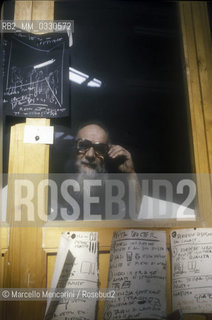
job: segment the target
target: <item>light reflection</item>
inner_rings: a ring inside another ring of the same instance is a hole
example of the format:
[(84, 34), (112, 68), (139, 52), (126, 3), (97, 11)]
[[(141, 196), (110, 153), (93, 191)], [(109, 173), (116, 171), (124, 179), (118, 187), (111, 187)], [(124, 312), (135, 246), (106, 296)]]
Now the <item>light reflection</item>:
[(79, 84), (82, 84), (85, 80), (89, 78), (89, 76), (88, 75), (81, 72), (73, 68), (69, 67), (69, 78), (70, 80), (75, 82)]
[[(83, 73), (73, 68), (69, 67), (69, 80), (70, 80), (76, 83), (81, 84), (85, 82), (85, 81), (89, 79), (89, 75)], [(95, 78), (94, 78), (88, 82), (87, 85), (89, 87), (101, 87), (102, 83), (103, 82)]]
[(101, 87), (102, 83), (101, 81), (95, 78), (92, 79), (94, 80), (89, 81), (87, 84), (87, 86), (92, 87)]

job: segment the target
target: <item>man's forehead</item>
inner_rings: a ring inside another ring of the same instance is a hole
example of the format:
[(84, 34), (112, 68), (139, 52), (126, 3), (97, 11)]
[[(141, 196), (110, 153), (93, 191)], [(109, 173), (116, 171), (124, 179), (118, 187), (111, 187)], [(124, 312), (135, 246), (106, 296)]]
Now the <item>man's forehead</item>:
[(92, 125), (87, 125), (79, 130), (76, 138), (87, 139), (93, 142), (98, 142), (107, 143), (108, 141), (108, 135), (106, 131), (104, 129), (97, 125), (91, 124)]

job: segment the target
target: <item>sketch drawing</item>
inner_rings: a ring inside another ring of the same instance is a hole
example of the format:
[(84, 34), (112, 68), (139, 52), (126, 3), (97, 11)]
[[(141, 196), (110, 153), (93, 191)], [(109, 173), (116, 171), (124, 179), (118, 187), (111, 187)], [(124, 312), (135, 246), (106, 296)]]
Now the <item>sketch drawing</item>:
[(95, 274), (95, 264), (88, 261), (82, 261), (80, 269), (80, 273), (93, 274)]
[(4, 89), (3, 93), (4, 99), (4, 113), (9, 115), (25, 117), (45, 117), (47, 118), (68, 116), (68, 58), (66, 48), (68, 41), (65, 35), (51, 34), (39, 36), (32, 36), (28, 33), (15, 33), (6, 35), (4, 41), (4, 57), (3, 61), (4, 71), (3, 81), (4, 85)]

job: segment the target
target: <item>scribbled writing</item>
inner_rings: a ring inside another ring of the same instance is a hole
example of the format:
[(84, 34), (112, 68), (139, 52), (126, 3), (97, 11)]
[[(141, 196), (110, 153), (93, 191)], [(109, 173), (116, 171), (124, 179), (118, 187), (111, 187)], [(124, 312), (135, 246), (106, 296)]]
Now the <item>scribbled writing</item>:
[(104, 319), (139, 319), (151, 316), (152, 318), (159, 319), (165, 315), (166, 311), (165, 299), (166, 273), (166, 238), (164, 232), (156, 231), (158, 232), (143, 230), (126, 230), (115, 232), (114, 235), (111, 248), (108, 287), (114, 289), (116, 293), (115, 299), (106, 302), (104, 310)]
[(211, 292), (212, 290), (212, 230), (203, 228), (201, 229), (192, 229), (172, 231), (171, 236), (172, 267), (172, 296), (174, 309), (181, 309), (185, 312), (192, 312), (197, 313), (206, 312), (212, 312), (212, 302), (211, 304), (212, 296)]

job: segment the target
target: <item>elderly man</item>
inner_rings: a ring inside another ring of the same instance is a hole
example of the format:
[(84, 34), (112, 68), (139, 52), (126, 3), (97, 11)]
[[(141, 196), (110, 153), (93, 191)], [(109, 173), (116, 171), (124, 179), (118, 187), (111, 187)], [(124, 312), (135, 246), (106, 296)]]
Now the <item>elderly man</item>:
[[(85, 179), (98, 177), (103, 180), (102, 183), (103, 187), (106, 183), (112, 190), (113, 186), (109, 186), (110, 177), (104, 173), (112, 172), (119, 173), (120, 175), (114, 177), (118, 182), (115, 188), (117, 188), (116, 193), (121, 192), (118, 189), (120, 185), (125, 188), (125, 193), (129, 185), (125, 186), (130, 181), (135, 183), (136, 203), (136, 210), (138, 211), (140, 205), (141, 193), (140, 186), (137, 179), (131, 155), (126, 149), (119, 145), (111, 145), (108, 130), (101, 125), (94, 123), (90, 123), (84, 125), (79, 128), (76, 134), (76, 158), (75, 167), (78, 174), (78, 180), (82, 184), (83, 180)], [(129, 214), (129, 208), (127, 209), (129, 201), (128, 198), (127, 203), (120, 200), (119, 205), (122, 203), (125, 217)], [(102, 217), (107, 219), (107, 215), (111, 218), (112, 213), (107, 211), (107, 205), (102, 207)], [(110, 203), (112, 195), (108, 197), (108, 194), (103, 192), (102, 197), (105, 199), (101, 202)], [(84, 199), (86, 195), (86, 190), (84, 187)], [(122, 174), (127, 174), (126, 176)]]
[[(65, 179), (66, 182), (61, 181), (61, 193), (58, 200), (58, 213), (61, 218), (67, 220), (86, 219), (84, 220), (101, 219), (122, 219), (129, 218), (129, 213), (139, 209), (141, 195), (140, 188), (134, 168), (131, 155), (126, 149), (119, 145), (115, 145), (111, 144), (108, 131), (102, 124), (94, 123), (87, 123), (78, 128), (75, 135), (74, 149), (71, 157), (66, 156), (67, 161), (72, 160), (72, 166), (69, 162), (69, 173), (63, 178), (62, 174), (58, 179)], [(130, 188), (133, 201), (129, 202), (129, 190)], [(131, 202), (133, 203), (130, 209)], [(135, 201), (138, 204), (134, 205)]]
[(127, 150), (122, 147), (118, 145), (114, 145), (110, 144), (109, 139), (109, 135), (106, 129), (96, 124), (89, 124), (80, 128), (77, 133), (77, 157), (76, 168), (77, 172), (82, 173), (88, 174), (99, 173), (105, 173), (107, 170), (107, 162), (115, 165), (118, 173), (123, 173), (136, 173), (135, 172), (131, 155)]

